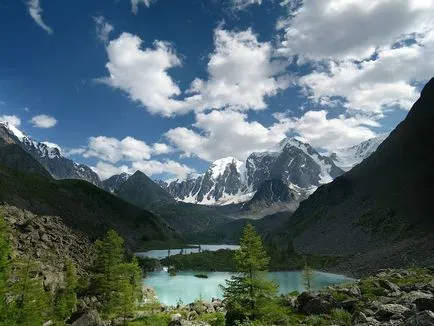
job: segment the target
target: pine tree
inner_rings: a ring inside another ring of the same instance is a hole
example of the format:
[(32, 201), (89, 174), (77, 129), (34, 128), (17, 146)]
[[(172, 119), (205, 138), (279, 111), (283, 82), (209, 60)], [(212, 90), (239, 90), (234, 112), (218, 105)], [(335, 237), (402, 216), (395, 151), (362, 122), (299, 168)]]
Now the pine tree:
[(235, 252), (235, 261), (238, 274), (230, 279), (226, 281), (227, 285), (223, 287), (224, 292), (224, 296), (227, 301), (226, 307), (228, 311), (226, 321), (228, 325), (232, 325), (236, 320), (241, 321), (246, 319), (253, 320), (261, 318), (261, 310), (265, 307), (275, 298), (277, 291), (277, 285), (265, 278), (265, 274), (269, 261), (260, 236), (255, 232), (254, 228), (251, 224), (247, 224), (243, 232), (240, 243), (240, 249)]
[(2, 316), (6, 315), (7, 304), (6, 302), (8, 287), (8, 283), (10, 276), (10, 262), (11, 248), (9, 238), (9, 231), (3, 217), (0, 217), (0, 325), (2, 322)]
[(57, 289), (53, 297), (53, 313), (55, 321), (63, 322), (69, 318), (76, 308), (77, 301), (77, 297), (76, 292), (78, 284), (78, 279), (75, 267), (73, 263), (69, 259), (65, 264), (65, 284), (64, 288)]
[(120, 316), (125, 318), (131, 314), (135, 307), (141, 290), (141, 284), (142, 274), (138, 264), (137, 259), (133, 258), (129, 264), (126, 260), (123, 246), (124, 240), (113, 230), (109, 231), (104, 239), (96, 241), (95, 246), (95, 253), (96, 257), (93, 265), (91, 279), (91, 291), (97, 295), (102, 305), (102, 312), (105, 317), (112, 318)]
[(302, 274), (304, 281), (304, 285), (306, 288), (306, 289), (310, 290), (312, 285), (312, 281), (314, 277), (314, 272), (310, 266), (306, 263), (302, 272)]
[(10, 324), (13, 325), (13, 321), (19, 325), (40, 325), (44, 322), (44, 317), (47, 317), (49, 312), (48, 297), (44, 289), (42, 281), (38, 277), (40, 267), (32, 262), (30, 256), (21, 261), (15, 261), (14, 266), (13, 277), (15, 280), (10, 290), (10, 295), (13, 300), (9, 306), (9, 316)]

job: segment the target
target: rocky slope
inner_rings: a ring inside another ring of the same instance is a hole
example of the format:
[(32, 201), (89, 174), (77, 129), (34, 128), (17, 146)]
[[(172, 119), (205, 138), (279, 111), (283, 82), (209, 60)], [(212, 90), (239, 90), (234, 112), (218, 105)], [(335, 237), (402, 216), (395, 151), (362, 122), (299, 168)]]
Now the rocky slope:
[(50, 146), (45, 143), (35, 141), (28, 137), (15, 127), (7, 122), (0, 122), (0, 138), (7, 141), (10, 144), (14, 144), (20, 146), (36, 160), (56, 179), (75, 179), (84, 180), (100, 187), (102, 186), (100, 179), (96, 173), (86, 165), (76, 163), (62, 155), (59, 148)]
[(128, 247), (134, 251), (144, 247), (148, 241), (167, 241), (177, 237), (174, 231), (159, 217), (146, 210), (141, 209), (122, 200), (113, 195), (106, 192), (87, 182), (79, 180), (56, 180), (44, 178), (37, 175), (20, 172), (0, 165), (0, 202), (28, 211), (35, 215), (59, 216), (64, 224), (70, 228), (77, 230), (85, 234), (92, 240), (103, 237), (109, 229), (114, 229), (124, 238)]
[[(433, 262), (434, 243), (432, 236), (434, 229), (434, 209), (432, 203), (432, 197), (434, 193), (434, 140), (432, 133), (434, 122), (434, 78), (424, 88), (420, 98), (414, 105), (406, 118), (379, 147), (377, 151), (351, 170), (331, 183), (320, 187), (316, 192), (303, 202), (287, 223), (284, 231), (275, 235), (284, 239), (293, 238), (295, 247), (303, 252), (330, 255), (356, 255), (353, 260), (353, 268), (362, 268), (363, 261), (356, 256), (370, 257), (374, 260), (372, 268), (390, 265), (397, 266), (410, 264), (412, 260), (417, 264), (428, 264)], [(415, 248), (419, 249), (416, 256), (411, 254)]]
[(123, 183), (124, 183), (128, 180), (131, 175), (127, 173), (122, 173), (118, 175), (113, 175), (113, 176), (107, 179), (102, 181), (102, 188), (111, 193), (115, 193)]
[(84, 233), (67, 226), (59, 216), (46, 216), (36, 215), (27, 210), (5, 204), (7, 205), (0, 206), (0, 211), (2, 216), (11, 230), (12, 238), (13, 255), (17, 257), (31, 257), (32, 261), (37, 262), (40, 267), (45, 288), (52, 289), (56, 288), (63, 284), (64, 271), (63, 273), (64, 264), (67, 260), (71, 260), (76, 267), (79, 275), (84, 275), (87, 267), (92, 258), (91, 249), (91, 242), (88, 236)]

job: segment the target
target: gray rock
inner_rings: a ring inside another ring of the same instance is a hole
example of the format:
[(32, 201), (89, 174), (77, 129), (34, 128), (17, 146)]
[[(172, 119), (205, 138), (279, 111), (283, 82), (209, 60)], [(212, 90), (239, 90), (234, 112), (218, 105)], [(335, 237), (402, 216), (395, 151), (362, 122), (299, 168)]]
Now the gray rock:
[(430, 326), (434, 325), (434, 313), (426, 310), (419, 313), (415, 316), (413, 316), (407, 319), (405, 325), (408, 326), (415, 326), (413, 325), (422, 326)]
[(414, 302), (417, 299), (423, 298), (428, 299), (433, 297), (434, 296), (430, 293), (423, 292), (419, 291), (412, 291), (408, 293), (406, 293), (399, 299), (398, 303), (403, 304), (410, 304)]
[(430, 311), (434, 311), (434, 298), (419, 298), (413, 301), (413, 302), (417, 307), (419, 311), (430, 310)]
[(90, 311), (85, 313), (79, 318), (72, 323), (71, 326), (103, 326), (103, 324), (99, 315), (99, 314), (96, 310), (92, 310)]
[(177, 313), (177, 314), (172, 315), (171, 320), (172, 321), (170, 321), (168, 326), (182, 326), (182, 318), (181, 314)]
[(362, 294), (360, 288), (356, 285), (355, 285), (351, 287), (348, 291), (349, 294), (355, 296), (359, 297)]
[(380, 279), (378, 282), (381, 287), (392, 292), (398, 292), (400, 291), (400, 287), (397, 285), (389, 281), (384, 279)]
[(393, 315), (403, 315), (406, 313), (410, 312), (410, 309), (402, 305), (396, 304), (387, 304), (380, 306), (378, 311), (375, 314), (376, 319), (383, 321), (389, 320)]

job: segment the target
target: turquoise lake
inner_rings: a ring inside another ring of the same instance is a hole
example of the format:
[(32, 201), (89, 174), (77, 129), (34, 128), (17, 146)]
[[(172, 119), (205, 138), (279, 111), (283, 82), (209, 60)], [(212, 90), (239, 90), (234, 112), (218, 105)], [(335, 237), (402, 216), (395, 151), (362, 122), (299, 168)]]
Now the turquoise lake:
[[(176, 276), (171, 276), (165, 271), (148, 273), (148, 277), (144, 279), (144, 283), (154, 288), (160, 302), (166, 305), (176, 305), (180, 299), (185, 304), (190, 303), (200, 298), (206, 301), (211, 301), (212, 298), (222, 298), (223, 293), (218, 285), (225, 285), (225, 280), (230, 278), (232, 274), (225, 272), (210, 272), (206, 273), (202, 272), (186, 271), (179, 272)], [(294, 291), (304, 291), (302, 273), (298, 271), (287, 271), (285, 272), (271, 272), (267, 273), (267, 277), (271, 280), (275, 281), (279, 286), (279, 294), (285, 294)], [(324, 288), (329, 285), (342, 283), (352, 281), (352, 279), (345, 276), (321, 272), (315, 272), (315, 276), (311, 286), (315, 289), (319, 289)], [(207, 274), (207, 279), (194, 277), (194, 274)]]

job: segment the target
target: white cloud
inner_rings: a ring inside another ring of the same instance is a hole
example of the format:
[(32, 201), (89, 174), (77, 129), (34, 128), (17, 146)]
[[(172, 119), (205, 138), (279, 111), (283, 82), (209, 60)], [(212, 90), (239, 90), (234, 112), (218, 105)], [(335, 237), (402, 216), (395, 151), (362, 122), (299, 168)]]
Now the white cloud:
[(0, 117), (0, 121), (5, 122), (7, 122), (12, 125), (16, 127), (20, 127), (21, 123), (21, 119), (18, 116), (14, 115), (1, 115)]
[(262, 0), (232, 0), (232, 4), (234, 8), (238, 10), (242, 10), (246, 8), (251, 5), (260, 5), (262, 4)]
[(33, 117), (30, 122), (32, 123), (33, 127), (38, 128), (50, 128), (54, 127), (57, 123), (58, 122), (54, 117), (42, 114), (43, 115), (38, 115)]
[(43, 11), (41, 7), (40, 2), (39, 0), (29, 0), (27, 3), (29, 13), (35, 22), (48, 33), (52, 35), (53, 31), (52, 28), (46, 25), (42, 18), (42, 13)]
[(109, 43), (107, 49), (109, 60), (106, 66), (111, 76), (100, 79), (104, 82), (127, 93), (131, 99), (140, 103), (151, 113), (157, 113), (163, 116), (171, 116), (188, 112), (193, 110), (200, 111), (211, 109), (229, 108), (240, 110), (260, 110), (266, 108), (265, 98), (274, 95), (280, 90), (287, 88), (289, 84), (287, 76), (283, 75), (287, 63), (281, 60), (273, 60), (273, 48), (269, 42), (259, 42), (256, 35), (250, 29), (239, 32), (230, 32), (218, 27), (214, 34), (215, 51), (210, 55), (207, 65), (208, 79), (206, 80), (196, 78), (191, 84), (184, 97), (179, 87), (172, 79), (168, 73), (168, 69), (182, 65), (181, 61), (169, 43), (155, 40), (153, 48), (141, 49), (142, 42), (139, 37), (126, 33)]
[(106, 66), (111, 76), (100, 79), (114, 88), (117, 88), (129, 94), (130, 98), (142, 104), (152, 113), (158, 113), (164, 116), (170, 116), (176, 113), (186, 113), (185, 104), (172, 98), (182, 93), (179, 88), (167, 73), (168, 69), (181, 65), (181, 61), (175, 53), (170, 44), (162, 41), (155, 41), (153, 48), (141, 49), (142, 41), (139, 37), (128, 33), (123, 33), (116, 39), (109, 42), (107, 49), (109, 60)]
[(92, 168), (100, 177), (103, 181), (104, 180), (116, 174), (125, 173), (133, 174), (138, 170), (144, 173), (148, 176), (152, 177), (154, 175), (161, 174), (163, 173), (176, 178), (185, 178), (188, 174), (197, 172), (195, 170), (190, 168), (187, 166), (171, 160), (167, 160), (162, 162), (154, 160), (150, 160), (146, 161), (141, 161), (133, 162), (130, 166), (126, 165), (122, 165), (118, 166), (108, 163), (100, 161)]
[(233, 156), (243, 161), (253, 151), (260, 151), (266, 150), (280, 142), (286, 135), (287, 129), (284, 125), (276, 124), (268, 128), (255, 121), (251, 122), (247, 121), (247, 115), (243, 113), (229, 110), (219, 111), (214, 110), (209, 113), (197, 113), (195, 127), (201, 131), (197, 132), (191, 129), (181, 127), (169, 130), (165, 135), (170, 142), (185, 155), (189, 156), (194, 155), (208, 161), (213, 161), (222, 157), (229, 156)]
[(126, 137), (120, 141), (119, 139), (102, 136), (90, 137), (87, 150), (83, 154), (84, 157), (97, 157), (105, 161), (112, 163), (116, 163), (120, 161), (127, 161), (146, 160), (151, 158), (152, 148), (142, 141), (131, 137)]
[(132, 11), (135, 15), (138, 11), (138, 5), (141, 3), (145, 5), (146, 7), (150, 7), (150, 6), (152, 3), (158, 1), (156, 0), (131, 0)]
[(245, 160), (251, 152), (271, 150), (290, 134), (315, 147), (329, 150), (354, 145), (377, 135), (370, 128), (380, 126), (378, 122), (360, 114), (354, 117), (339, 116), (335, 118), (328, 118), (326, 110), (318, 111), (308, 111), (300, 118), (290, 117), (288, 113), (277, 113), (273, 116), (277, 121), (268, 127), (256, 121), (248, 121), (247, 114), (230, 110), (218, 111), (214, 110), (209, 113), (196, 113), (196, 122), (193, 126), (196, 130), (183, 127), (171, 129), (165, 135), (169, 142), (185, 156), (195, 156), (210, 162), (225, 156), (233, 156), (240, 160)]
[(143, 161), (133, 162), (132, 166), (132, 170), (139, 170), (149, 176), (165, 173), (177, 178), (185, 178), (188, 174), (195, 173), (195, 170), (185, 165), (179, 163), (172, 160), (166, 160), (162, 162), (154, 160), (150, 160), (148, 161)]
[(376, 136), (376, 134), (368, 127), (379, 127), (378, 123), (366, 117), (361, 116), (353, 117), (346, 117), (343, 115), (329, 119), (327, 111), (322, 110), (320, 111), (309, 111), (299, 118), (291, 118), (284, 114), (276, 114), (275, 117), (279, 120), (280, 124), (289, 130), (298, 135), (298, 139), (311, 145), (316, 148), (321, 148), (329, 150), (333, 150), (339, 148), (351, 146)]
[(125, 165), (117, 166), (107, 163), (99, 161), (94, 167), (91, 167), (93, 171), (97, 173), (101, 180), (105, 180), (114, 175), (124, 173), (132, 173), (131, 169), (127, 166)]
[(325, 0), (321, 1), (311, 0), (304, 0), (301, 7), (291, 13), (288, 18), (280, 20), (278, 27), (284, 30), (285, 35), (281, 51), (292, 55), (296, 54), (302, 57), (312, 59), (335, 58), (333, 59), (364, 58), (369, 57), (376, 49), (388, 46), (404, 35), (425, 30), (432, 22), (434, 4), (432, 0), (367, 0), (363, 1), (355, 0)]
[(259, 42), (256, 34), (250, 29), (239, 32), (231, 32), (218, 27), (214, 33), (214, 42), (215, 50), (210, 56), (207, 66), (208, 80), (194, 79), (188, 92), (194, 94), (185, 101), (197, 109), (216, 109), (228, 107), (235, 108), (239, 110), (258, 110), (266, 108), (265, 97), (275, 95), (278, 91), (289, 87), (288, 78), (282, 75), (287, 63), (282, 61), (273, 59), (273, 48), (269, 42)]
[(339, 61), (330, 61), (326, 71), (315, 71), (300, 78), (299, 83), (311, 99), (317, 102), (327, 101), (332, 97), (343, 97), (345, 101), (345, 107), (352, 111), (360, 111), (377, 115), (381, 118), (383, 111), (393, 106), (398, 106), (408, 110), (418, 97), (419, 92), (412, 82), (416, 81), (423, 82), (432, 77), (432, 68), (434, 64), (434, 32), (418, 39), (418, 43), (398, 48), (387, 48), (380, 50), (375, 58), (358, 63), (351, 60)]
[(172, 152), (173, 150), (171, 147), (164, 143), (156, 143), (154, 144), (153, 145), (153, 153), (156, 155), (166, 154)]
[(423, 83), (431, 77), (434, 64), (434, 0), (376, 0), (358, 1), (326, 0), (322, 1), (304, 0), (302, 5), (294, 10), (292, 1), (288, 3), (292, 10), (288, 18), (281, 20), (278, 25), (285, 33), (280, 52), (290, 56), (297, 55), (300, 64), (309, 62), (315, 67), (313, 71), (301, 77), (298, 81), (304, 92), (312, 101), (328, 106), (338, 103), (347, 109), (347, 114), (354, 115), (360, 113), (378, 118), (383, 117), (385, 111), (398, 108), (409, 109), (418, 97), (417, 83)]
[(95, 22), (96, 33), (99, 40), (104, 43), (108, 43), (110, 34), (114, 29), (114, 28), (111, 24), (107, 22), (103, 16), (96, 16), (98, 17), (93, 17), (93, 18)]

